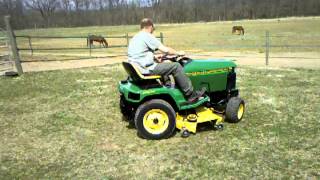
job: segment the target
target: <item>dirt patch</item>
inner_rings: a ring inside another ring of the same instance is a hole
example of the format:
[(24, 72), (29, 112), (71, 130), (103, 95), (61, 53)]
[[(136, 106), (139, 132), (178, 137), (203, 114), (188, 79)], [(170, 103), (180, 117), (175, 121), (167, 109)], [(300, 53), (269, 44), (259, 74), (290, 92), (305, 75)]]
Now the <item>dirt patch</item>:
[(124, 60), (126, 60), (125, 56), (122, 58), (104, 58), (86, 59), (78, 60), (58, 61), (49, 61), (39, 62), (41, 61), (35, 62), (26, 62), (22, 63), (23, 68), (24, 72), (44, 71), (54, 70), (67, 69), (80, 68), (87, 67), (104, 66), (104, 65), (120, 63)]
[[(126, 57), (110, 57), (108, 58), (82, 59), (80, 60), (58, 61), (32, 62), (24, 62), (22, 65), (25, 72), (42, 71), (78, 68), (100, 66), (119, 63), (126, 60)], [(308, 52), (304, 53), (298, 52), (300, 53), (276, 53), (270, 54), (269, 65), (271, 67), (278, 67), (299, 68), (303, 68), (320, 69), (320, 52)], [(246, 66), (265, 67), (265, 53), (239, 52), (206, 52), (202, 53), (194, 54), (190, 53), (190, 57), (194, 59), (203, 59), (216, 58), (231, 59), (235, 60), (238, 65), (242, 66)]]

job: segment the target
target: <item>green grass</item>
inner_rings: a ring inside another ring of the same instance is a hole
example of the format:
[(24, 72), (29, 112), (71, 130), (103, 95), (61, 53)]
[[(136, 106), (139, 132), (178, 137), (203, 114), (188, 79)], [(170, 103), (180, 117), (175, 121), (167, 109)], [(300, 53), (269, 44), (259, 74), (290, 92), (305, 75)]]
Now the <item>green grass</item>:
[[(259, 46), (265, 46), (265, 34), (267, 30), (270, 31), (270, 35), (280, 35), (285, 37), (271, 37), (271, 45), (320, 45), (320, 17), (310, 17), (306, 18), (295, 18), (264, 20), (225, 22), (199, 23), (177, 24), (170, 25), (166, 24), (155, 25), (157, 29), (155, 33), (157, 36), (162, 31), (165, 37), (164, 41), (166, 45), (171, 46), (177, 49), (195, 52), (209, 52), (223, 51), (228, 52), (232, 51), (237, 52), (258, 52), (263, 53), (265, 48)], [(122, 35), (126, 33), (133, 35), (140, 30), (138, 25), (130, 25), (128, 26), (114, 26), (67, 28), (58, 28), (30, 30), (22, 30), (15, 33), (19, 35), (60, 36), (86, 36), (89, 34), (94, 34), (107, 36)], [(54, 48), (77, 47), (86, 47), (86, 39), (33, 39), (33, 48)], [(90, 51), (84, 50), (67, 50), (65, 51), (46, 51), (38, 52), (34, 52), (41, 57), (30, 57), (28, 52), (23, 52), (23, 59), (27, 60), (32, 59), (56, 59), (53, 55), (48, 56), (47, 53), (53, 53), (61, 59), (63, 59), (62, 55), (68, 55), (74, 57), (84, 56), (88, 57)], [(281, 47), (277, 48), (272, 48), (272, 52), (318, 52), (320, 48), (292, 48)], [(110, 49), (94, 50), (93, 56), (104, 56), (112, 54), (126, 54), (126, 48), (118, 48), (114, 49)], [(233, 25), (242, 25), (245, 29), (245, 36), (231, 35), (231, 30)], [(126, 45), (126, 39), (107, 39), (110, 45)], [(28, 48), (29, 45), (27, 39), (18, 38), (18, 44), (20, 48)]]
[(124, 179), (132, 178), (141, 179), (165, 179), (169, 178), (192, 179), (204, 178), (209, 179), (242, 179), (255, 178), (260, 179), (319, 178), (320, 161), (319, 150), (320, 139), (319, 132), (320, 103), (319, 102), (320, 72), (316, 70), (296, 69), (257, 69), (242, 67), (238, 68), (238, 84), (241, 95), (246, 101), (247, 107), (243, 121), (237, 124), (225, 124), (225, 131), (200, 131), (196, 134), (186, 139), (181, 138), (179, 133), (175, 134), (171, 139), (157, 141), (150, 141), (139, 138), (135, 129), (130, 128), (127, 122), (123, 120), (118, 108), (118, 92), (116, 87), (119, 80), (123, 79), (127, 76), (119, 64), (110, 66), (70, 70), (28, 73), (16, 78), (0, 78), (0, 137), (0, 179), (27, 179), (62, 178), (107, 179), (111, 178)]

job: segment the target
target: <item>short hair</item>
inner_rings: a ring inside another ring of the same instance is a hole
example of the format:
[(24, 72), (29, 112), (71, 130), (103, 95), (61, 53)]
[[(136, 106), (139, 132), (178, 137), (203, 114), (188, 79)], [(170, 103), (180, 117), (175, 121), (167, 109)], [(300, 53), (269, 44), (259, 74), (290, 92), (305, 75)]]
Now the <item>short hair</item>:
[(140, 28), (143, 29), (146, 27), (148, 27), (152, 26), (153, 27), (154, 26), (152, 20), (149, 18), (146, 18), (142, 19), (140, 24)]

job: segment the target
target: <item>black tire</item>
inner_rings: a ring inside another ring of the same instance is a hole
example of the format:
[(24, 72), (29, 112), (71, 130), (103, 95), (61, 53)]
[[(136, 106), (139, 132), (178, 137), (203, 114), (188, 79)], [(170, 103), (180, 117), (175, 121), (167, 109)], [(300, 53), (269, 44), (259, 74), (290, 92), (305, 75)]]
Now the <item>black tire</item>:
[(135, 126), (134, 119), (134, 109), (131, 105), (127, 103), (124, 96), (122, 95), (121, 94), (120, 99), (119, 107), (124, 119), (125, 120), (129, 122), (131, 124), (129, 125)]
[(130, 114), (130, 109), (129, 109), (127, 104), (123, 95), (121, 95), (120, 98), (119, 109), (120, 107), (121, 112), (123, 115), (124, 116), (129, 116)]
[(245, 109), (245, 101), (238, 97), (233, 97), (231, 98), (230, 98), (227, 104), (226, 111), (226, 121), (230, 122), (231, 123), (237, 123), (241, 121), (243, 117)]
[[(146, 139), (153, 139), (153, 140), (169, 138), (173, 133), (175, 129), (176, 123), (176, 114), (174, 110), (171, 105), (167, 102), (163, 100), (159, 99), (155, 99), (146, 102), (139, 106), (135, 114), (135, 118), (134, 119), (136, 128), (137, 128), (139, 135)], [(152, 125), (161, 127), (158, 133), (156, 128), (148, 127), (147, 123), (149, 122)], [(159, 116), (160, 120), (157, 120)]]

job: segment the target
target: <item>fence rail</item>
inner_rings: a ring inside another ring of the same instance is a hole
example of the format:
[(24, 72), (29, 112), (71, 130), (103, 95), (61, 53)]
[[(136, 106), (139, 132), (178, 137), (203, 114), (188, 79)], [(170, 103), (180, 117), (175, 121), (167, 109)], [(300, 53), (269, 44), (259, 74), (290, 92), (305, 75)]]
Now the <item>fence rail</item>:
[(0, 61), (0, 66), (10, 64), (13, 62), (7, 61), (2, 61), (1, 63)]
[[(0, 55), (0, 72), (8, 70), (17, 69), (19, 75), (23, 73), (19, 51), (30, 51), (32, 56), (34, 51), (50, 51), (50, 55), (64, 56), (68, 53), (54, 52), (52, 51), (77, 50), (88, 50), (91, 57), (91, 51), (97, 49), (104, 49), (101, 47), (85, 47), (82, 45), (75, 46), (78, 41), (74, 39), (88, 39), (88, 36), (60, 36), (54, 35), (50, 36), (28, 35), (15, 35), (9, 21), (10, 20), (9, 16), (5, 16), (6, 30), (0, 29), (0, 42), (5, 42), (7, 46), (3, 47), (1, 43), (0, 48), (1, 52), (6, 52), (11, 55)], [(215, 41), (209, 40), (204, 42), (200, 41), (201, 45), (200, 49), (205, 46), (210, 48), (235, 49), (240, 49), (244, 48), (251, 49), (255, 49), (259, 48), (259, 52), (265, 52), (266, 65), (269, 65), (269, 59), (275, 57), (270, 56), (270, 52), (277, 48), (308, 48), (317, 49), (317, 53), (320, 48), (320, 42), (313, 40), (320, 40), (320, 36), (315, 35), (303, 34), (296, 36), (280, 34), (271, 34), (267, 30), (265, 34), (249, 36), (221, 36), (222, 38)], [(47, 42), (33, 43), (32, 39), (72, 39), (73, 43), (72, 46), (66, 47), (61, 47), (50, 43), (51, 48), (43, 46)], [(110, 39), (124, 39), (124, 43), (120, 45), (116, 44), (107, 48), (121, 48), (128, 47), (130, 37), (127, 33), (123, 35), (111, 36), (103, 36), (103, 38)], [(77, 53), (76, 58), (79, 59), (84, 59), (85, 55), (81, 56), (82, 52), (74, 51), (70, 53)], [(23, 39), (22, 42), (24, 46), (20, 46), (23, 48), (18, 48), (17, 43), (17, 38)], [(160, 36), (157, 36), (163, 44), (164, 38), (163, 33), (160, 33)], [(107, 56), (110, 57), (124, 56), (127, 54), (121, 54), (116, 51), (119, 54)], [(165, 37), (173, 41), (180, 41), (177, 39)], [(190, 43), (190, 41), (182, 41), (181, 45), (184, 43)], [(2, 50), (7, 47), (7, 52)], [(41, 60), (46, 60), (46, 59), (41, 56)], [(216, 42), (212, 44), (209, 42)], [(248, 39), (245, 37), (251, 37)], [(118, 40), (115, 40), (116, 43)]]
[[(90, 57), (93, 49), (104, 49), (104, 47), (92, 47), (90, 43), (89, 47), (84, 48), (84, 47), (64, 48), (33, 48), (32, 39), (86, 39), (86, 41), (89, 37), (89, 35), (87, 36), (40, 36), (22, 35), (16, 35), (15, 38), (24, 38), (28, 39), (28, 42), (29, 48), (17, 48), (18, 51), (30, 51), (32, 56), (35, 50), (36, 51), (49, 51), (68, 50), (89, 50)], [(113, 45), (106, 47), (109, 48), (121, 48), (128, 47), (129, 43), (129, 39), (133, 37), (134, 36), (129, 36), (127, 32), (126, 34), (119, 36), (100, 36), (107, 39), (118, 39), (118, 38), (127, 40), (125, 45)], [(164, 39), (163, 33), (161, 31), (160, 36), (155, 37), (158, 38), (159, 38), (162, 43), (163, 43)]]
[[(259, 51), (263, 50), (265, 53), (265, 64), (268, 65), (269, 63), (269, 59), (274, 57), (269, 55), (273, 48), (288, 48), (297, 49), (302, 48), (309, 49), (316, 49), (320, 48), (320, 44), (309, 44), (304, 40), (308, 40), (308, 38), (316, 38), (320, 36), (301, 35), (297, 36), (276, 34), (272, 34), (267, 30), (264, 36), (258, 35), (261, 42), (257, 41), (252, 42), (253, 44), (248, 43), (235, 45), (230, 44), (230, 45), (221, 44), (221, 45), (217, 44), (213, 44), (207, 45), (214, 49), (218, 48), (227, 49), (259, 49)], [(35, 48), (33, 46), (32, 39), (87, 39), (89, 36), (47, 36), (17, 35), (16, 38), (24, 38), (28, 39), (27, 45), (29, 45), (29, 48), (18, 48), (19, 51), (30, 51), (32, 56), (34, 51), (52, 51), (75, 50), (89, 50), (90, 58), (92, 50), (100, 49), (104, 49), (104, 47), (91, 47), (93, 46), (85, 47), (78, 47), (56, 48), (58, 47), (48, 48), (43, 47)], [(121, 45), (116, 45), (108, 46), (108, 48), (123, 48), (128, 47), (129, 43), (129, 39), (133, 37), (128, 35), (127, 33), (123, 35), (111, 36), (103, 36), (103, 38), (110, 39), (123, 39), (126, 41)], [(286, 44), (286, 42), (283, 42), (283, 38), (303, 40), (301, 44), (297, 44), (300, 43), (295, 41), (294, 40), (295, 44)], [(234, 41), (235, 36), (222, 35), (222, 37), (227, 40), (232, 37)], [(163, 33), (160, 33), (160, 36), (156, 36), (163, 42), (164, 38)], [(246, 40), (246, 36), (239, 36), (239, 41)], [(170, 39), (168, 36), (166, 39)]]
[[(102, 47), (83, 48), (79, 47), (80, 48), (38, 48), (34, 49), (28, 48), (18, 48), (19, 51), (29, 51), (33, 50), (34, 52), (34, 50), (41, 51), (48, 51), (53, 50), (51, 51), (64, 50), (86, 50), (90, 49), (88, 50), (93, 49), (106, 49)], [(108, 48), (115, 48), (128, 47), (125, 45), (116, 45), (112, 46), (108, 46)]]
[[(79, 50), (98, 49), (107, 49), (103, 47), (81, 48), (82, 47), (80, 47), (78, 48), (38, 48), (34, 49), (26, 48), (18, 48), (18, 50), (23, 51), (37, 50), (38, 51), (47, 51), (54, 50), (52, 51), (61, 50)], [(251, 45), (253, 46), (248, 45), (244, 46), (222, 45), (210, 45), (210, 47), (215, 48), (233, 49), (250, 48), (264, 48), (267, 46), (263, 45)], [(269, 45), (270, 48), (320, 48), (320, 45), (288, 45), (282, 44), (284, 45)], [(123, 48), (128, 46), (126, 45), (115, 45), (111, 46), (108, 46), (108, 48)], [(1, 49), (1, 45), (0, 47)]]
[[(320, 38), (320, 36), (316, 35), (307, 35), (303, 34), (305, 35), (300, 35), (297, 37), (302, 38), (302, 37), (305, 38)], [(281, 37), (290, 38), (294, 36), (290, 35), (270, 35), (270, 37), (274, 37), (281, 38)]]
[[(87, 36), (40, 36), (24, 35), (17, 35), (14, 37), (19, 38), (31, 38), (48, 39), (61, 39), (59, 38), (64, 39), (86, 39), (89, 37)], [(109, 38), (107, 39), (114, 38), (131, 38), (134, 36), (128, 36), (124, 35), (122, 36), (101, 36), (104, 38)], [(160, 36), (155, 37), (160, 39), (164, 37), (160, 35)]]
[[(314, 39), (320, 40), (320, 36), (315, 35), (303, 34), (296, 36), (281, 34), (271, 34), (268, 30), (264, 34), (249, 36), (231, 36), (225, 35), (218, 37), (216, 42), (211, 44), (207, 42), (207, 47), (213, 48), (232, 49), (257, 49), (261, 52), (265, 52), (265, 64), (268, 66), (270, 58), (274, 58), (269, 53), (276, 50), (276, 48), (288, 48), (297, 49), (301, 48), (308, 49), (320, 49), (320, 42), (310, 41)], [(88, 39), (89, 35), (87, 36), (62, 36), (54, 35), (50, 36), (30, 35), (15, 35), (14, 39), (20, 38), (28, 40), (23, 41), (25, 46), (21, 47), (23, 48), (16, 47), (16, 51), (30, 51), (32, 56), (35, 51), (45, 51), (84, 50), (88, 50), (91, 58), (92, 50), (101, 49), (106, 49), (103, 47), (95, 47), (89, 46), (85, 47), (82, 45), (74, 46), (79, 42), (75, 40), (75, 43), (68, 47), (61, 47), (52, 45), (51, 44), (52, 48), (38, 46), (42, 43), (33, 43), (32, 39)], [(101, 36), (106, 39), (124, 39), (123, 44), (120, 45), (116, 44), (107, 47), (109, 48), (123, 48), (128, 47), (129, 43), (129, 39), (133, 37), (128, 35), (128, 32), (123, 35), (109, 36)], [(160, 33), (160, 36), (156, 36), (163, 42), (164, 40), (163, 33)], [(172, 42), (174, 38), (166, 37), (166, 39), (171, 39)], [(0, 37), (0, 40), (7, 38)], [(57, 52), (51, 52), (49, 54), (53, 54)], [(117, 40), (115, 40), (115, 42), (120, 42)], [(57, 54), (63, 54), (58, 52)], [(251, 37), (247, 39), (246, 37)], [(117, 54), (120, 56), (120, 53)], [(78, 51), (74, 51), (75, 53)]]
[[(16, 38), (32, 38), (47, 39), (86, 39), (89, 37), (87, 36), (37, 36), (21, 35), (17, 35)], [(124, 36), (103, 36), (101, 37), (108, 38), (126, 38), (125, 34)]]
[(280, 48), (284, 47), (282, 48), (320, 48), (320, 45), (288, 45), (284, 44), (282, 45), (270, 45), (270, 47)]

